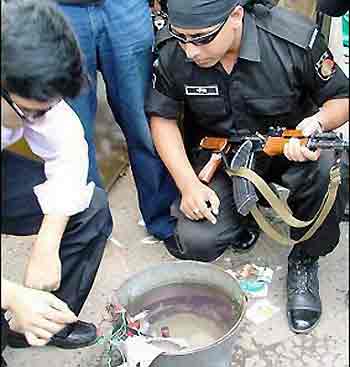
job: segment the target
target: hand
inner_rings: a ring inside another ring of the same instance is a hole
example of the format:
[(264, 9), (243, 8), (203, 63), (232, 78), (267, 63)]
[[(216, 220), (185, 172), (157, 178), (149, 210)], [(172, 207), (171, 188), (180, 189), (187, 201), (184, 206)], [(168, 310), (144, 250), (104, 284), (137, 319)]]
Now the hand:
[(312, 151), (307, 148), (306, 147), (301, 145), (300, 140), (296, 138), (291, 138), (288, 143), (284, 146), (284, 154), (290, 161), (303, 162), (307, 161), (309, 160), (314, 161), (318, 160), (320, 156), (320, 152), (319, 150), (315, 151)]
[(297, 125), (296, 129), (297, 129), (302, 131), (304, 136), (308, 137), (316, 133), (322, 133), (321, 117), (320, 112), (310, 117), (306, 118), (301, 122)]
[(16, 326), (16, 331), (23, 332), (29, 344), (36, 346), (42, 346), (46, 344), (52, 336), (60, 331), (68, 324), (76, 322), (77, 318), (65, 303), (50, 293), (27, 288), (21, 286), (17, 286), (9, 308), (13, 315)]
[(26, 270), (25, 274), (24, 285), (30, 288), (33, 288), (41, 290), (52, 291), (59, 289), (61, 281), (61, 262), (59, 256), (58, 251), (52, 251), (52, 253), (47, 249), (43, 247), (39, 248), (34, 247), (31, 254)]
[(216, 224), (217, 221), (215, 216), (219, 213), (220, 200), (215, 192), (207, 186), (198, 180), (195, 184), (189, 185), (187, 189), (182, 192), (182, 197), (180, 209), (185, 215), (188, 218), (192, 220), (197, 221), (205, 218), (211, 222), (211, 223)]

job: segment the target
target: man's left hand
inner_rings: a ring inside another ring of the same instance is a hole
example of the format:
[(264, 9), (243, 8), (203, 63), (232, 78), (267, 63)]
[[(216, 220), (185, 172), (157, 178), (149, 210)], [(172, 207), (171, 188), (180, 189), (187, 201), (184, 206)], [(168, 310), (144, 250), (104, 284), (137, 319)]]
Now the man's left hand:
[(36, 248), (34, 247), (31, 254), (26, 270), (25, 274), (24, 285), (28, 287), (46, 291), (53, 291), (57, 290), (60, 286), (61, 280), (61, 269), (62, 267), (58, 251), (50, 251), (49, 252), (50, 248)]
[(319, 111), (318, 113), (312, 116), (306, 118), (297, 125), (296, 129), (302, 131), (304, 136), (307, 137), (317, 133), (322, 133), (322, 128), (321, 115)]
[[(300, 140), (295, 138), (291, 138), (284, 148), (284, 154), (290, 161), (303, 162), (310, 160), (315, 161), (319, 159), (320, 155), (320, 150), (312, 151), (305, 147), (300, 144)], [(314, 134), (322, 133), (322, 128), (320, 112), (310, 117), (306, 118), (301, 122), (297, 125), (296, 129), (302, 131), (304, 136), (308, 137)]]
[(291, 138), (288, 143), (284, 146), (284, 155), (286, 156), (288, 160), (297, 162), (314, 161), (318, 160), (320, 156), (320, 152), (319, 150), (315, 151), (312, 151), (307, 148), (301, 144), (299, 139), (297, 138)]

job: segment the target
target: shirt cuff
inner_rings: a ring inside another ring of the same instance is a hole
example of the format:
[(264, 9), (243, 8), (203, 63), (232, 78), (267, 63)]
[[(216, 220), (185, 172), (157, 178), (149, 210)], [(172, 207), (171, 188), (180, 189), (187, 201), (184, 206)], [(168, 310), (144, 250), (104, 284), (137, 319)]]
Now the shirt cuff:
[(38, 199), (40, 207), (45, 215), (57, 215), (72, 216), (85, 210), (89, 207), (94, 191), (95, 185), (92, 181), (87, 185), (73, 188), (71, 187), (65, 187), (58, 183), (56, 183), (47, 181), (34, 187), (34, 192)]

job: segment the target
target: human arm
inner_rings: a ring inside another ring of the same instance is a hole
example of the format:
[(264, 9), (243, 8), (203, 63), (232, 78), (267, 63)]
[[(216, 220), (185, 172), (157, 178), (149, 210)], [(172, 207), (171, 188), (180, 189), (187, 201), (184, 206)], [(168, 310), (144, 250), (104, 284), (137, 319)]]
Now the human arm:
[(32, 247), (28, 263), (27, 264), (24, 281), (25, 286), (42, 290), (53, 291), (59, 289), (61, 280), (61, 263), (59, 255), (60, 242), (69, 219), (69, 216), (51, 215), (45, 215), (42, 222), (37, 238)]
[(316, 114), (303, 120), (297, 127), (298, 129), (302, 130), (305, 136), (309, 136), (316, 132), (325, 132), (334, 130), (341, 126), (348, 121), (349, 117), (349, 98), (343, 98), (341, 99), (328, 100), (324, 104)]
[[(160, 51), (159, 59), (154, 63), (153, 86), (149, 93), (146, 103), (146, 112), (150, 118), (151, 131), (154, 143), (161, 158), (167, 167), (182, 195), (182, 199), (180, 209), (189, 219), (198, 220), (206, 218), (215, 224), (215, 215), (219, 207), (219, 200), (215, 192), (201, 182), (197, 177), (188, 159), (180, 131), (177, 122), (177, 117), (180, 106), (184, 99), (184, 90), (183, 73), (184, 69), (180, 66), (183, 61), (183, 56), (178, 53), (176, 43), (169, 41)], [(206, 204), (209, 200), (211, 208), (210, 210)]]
[[(308, 51), (300, 62), (301, 67), (300, 72), (302, 83), (302, 87), (309, 91), (310, 95), (316, 104), (320, 107), (318, 112), (311, 116), (306, 118), (297, 125), (297, 129), (301, 129), (306, 137), (318, 132), (325, 132), (334, 130), (341, 126), (348, 121), (349, 115), (349, 87), (348, 80), (342, 71), (334, 61), (333, 56), (329, 50), (322, 36), (319, 35), (316, 39), (315, 43), (312, 49)], [(319, 159), (319, 152), (312, 152), (305, 147), (301, 147), (298, 140), (292, 139), (291, 143), (285, 147), (285, 154), (288, 159), (296, 161), (315, 160)]]
[(16, 324), (26, 337), (28, 342), (32, 345), (39, 346), (45, 345), (53, 335), (58, 332), (68, 324), (76, 322), (78, 318), (69, 309), (67, 305), (52, 294), (24, 287), (20, 285), (2, 278), (1, 297), (1, 308), (10, 311), (16, 320)]
[[(182, 195), (180, 210), (191, 220), (198, 220), (206, 218), (212, 223), (216, 223), (215, 215), (218, 214), (220, 202), (215, 192), (199, 180), (188, 159), (185, 149), (180, 131), (175, 120), (166, 119), (158, 116), (152, 116), (151, 121), (151, 126), (152, 136), (157, 150), (161, 158), (167, 167)], [(210, 209), (207, 204), (207, 203), (210, 203)]]
[[(296, 128), (303, 131), (303, 135), (308, 136), (320, 132), (332, 131), (341, 126), (348, 120), (349, 114), (349, 99), (336, 99), (325, 102), (319, 112), (314, 115), (303, 120)], [(319, 151), (312, 152), (304, 146), (301, 146), (299, 139), (291, 139), (291, 142), (285, 146), (284, 153), (289, 160), (298, 161), (300, 162), (310, 160), (318, 160), (320, 153)]]
[(59, 256), (59, 248), (62, 237), (70, 216), (78, 213), (86, 209), (90, 203), (94, 185), (92, 184), (87, 185), (88, 159), (87, 146), (79, 119), (65, 103), (61, 102), (58, 106), (49, 111), (44, 118), (32, 123), (24, 122), (24, 136), (33, 152), (44, 160), (44, 167), (46, 180), (33, 188), (44, 215), (43, 221), (36, 240), (33, 246), (25, 277), (25, 284), (34, 288), (49, 290), (54, 290), (58, 288), (60, 283), (61, 266)]

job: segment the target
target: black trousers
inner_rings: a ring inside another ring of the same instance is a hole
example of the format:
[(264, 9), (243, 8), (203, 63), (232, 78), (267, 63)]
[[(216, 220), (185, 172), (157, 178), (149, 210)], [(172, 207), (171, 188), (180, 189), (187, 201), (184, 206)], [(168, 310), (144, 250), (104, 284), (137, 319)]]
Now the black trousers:
[[(61, 286), (53, 294), (68, 304), (73, 312), (78, 315), (92, 287), (103, 254), (107, 239), (111, 233), (113, 224), (106, 193), (101, 188), (96, 188), (90, 205), (86, 210), (71, 217), (64, 233), (60, 246), (60, 257), (62, 264), (62, 271)], [(43, 219), (43, 215), (37, 199), (33, 191), (33, 187), (43, 182), (45, 177), (42, 163), (36, 162), (4, 150), (1, 156), (2, 175), (1, 220), (1, 233), (20, 236), (34, 235), (38, 233)], [(2, 327), (4, 321), (2, 317)]]
[[(209, 186), (217, 193), (221, 202), (219, 214), (215, 226), (206, 220), (197, 222), (187, 219), (179, 209), (180, 199), (175, 202), (172, 209), (172, 214), (178, 218), (175, 233), (178, 244), (184, 254), (180, 258), (202, 261), (213, 261), (223, 253), (227, 247), (235, 243), (238, 237), (247, 224), (247, 219), (238, 214), (234, 204), (231, 180), (223, 169), (219, 169)], [(317, 212), (327, 191), (329, 180), (329, 171), (334, 162), (334, 154), (330, 152), (323, 152), (319, 161), (315, 162), (296, 163), (288, 161), (284, 156), (269, 158), (262, 156), (257, 160), (255, 171), (261, 175), (267, 182), (273, 182), (281, 185), (290, 190), (288, 203), (295, 216), (302, 220), (310, 220)], [(348, 199), (348, 164), (343, 163), (342, 168), (343, 181), (339, 190), (336, 202), (330, 213), (323, 224), (310, 240), (301, 243), (304, 252), (311, 256), (324, 256), (333, 251), (338, 243), (340, 235), (339, 223), (342, 219)], [(207, 152), (200, 152), (195, 159), (193, 165), (197, 173), (209, 159)], [(298, 240), (307, 230), (291, 229), (291, 237)]]

